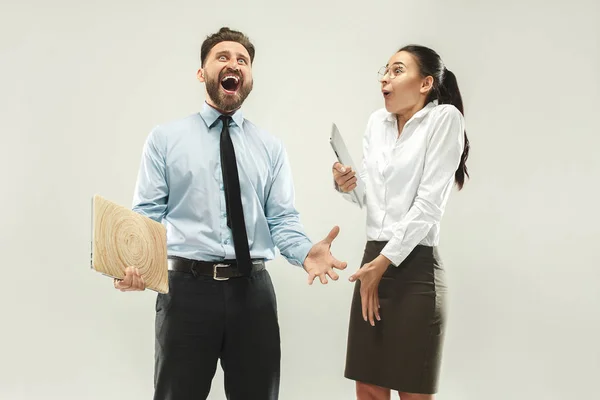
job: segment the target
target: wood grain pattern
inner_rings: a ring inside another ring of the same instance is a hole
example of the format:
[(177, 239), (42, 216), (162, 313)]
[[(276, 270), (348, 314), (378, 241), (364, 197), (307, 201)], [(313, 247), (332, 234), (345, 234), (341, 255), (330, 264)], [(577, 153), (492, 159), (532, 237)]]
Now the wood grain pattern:
[(122, 280), (127, 266), (133, 266), (138, 268), (146, 284), (146, 288), (161, 293), (168, 293), (168, 269), (167, 258), (166, 229), (162, 224), (108, 200), (99, 195), (94, 195), (93, 202), (92, 268), (105, 275)]

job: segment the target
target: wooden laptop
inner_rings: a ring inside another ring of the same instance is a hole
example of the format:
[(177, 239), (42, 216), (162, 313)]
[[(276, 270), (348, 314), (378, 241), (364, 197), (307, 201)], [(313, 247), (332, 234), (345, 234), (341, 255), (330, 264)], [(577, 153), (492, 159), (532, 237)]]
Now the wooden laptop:
[(129, 266), (137, 267), (144, 280), (146, 288), (161, 293), (168, 293), (168, 272), (166, 230), (162, 224), (122, 206), (108, 200), (99, 195), (94, 195), (92, 201), (92, 233), (91, 268), (109, 277), (123, 279), (125, 275), (125, 269)]

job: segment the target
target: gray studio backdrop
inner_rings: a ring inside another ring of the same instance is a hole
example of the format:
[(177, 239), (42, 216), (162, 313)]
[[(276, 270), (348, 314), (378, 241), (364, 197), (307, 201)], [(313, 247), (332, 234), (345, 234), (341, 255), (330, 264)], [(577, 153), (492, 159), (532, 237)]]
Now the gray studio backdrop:
[[(302, 219), (310, 236), (319, 241), (336, 223), (342, 228), (332, 252), (351, 265), (338, 282), (308, 287), (304, 272), (280, 258), (269, 264), (278, 297), (283, 349), (281, 399), (353, 399), (353, 384), (343, 378), (347, 325), (352, 287), (347, 278), (359, 265), (365, 240), (365, 214), (333, 192), (330, 171), (334, 158), (328, 143), (330, 124), (336, 121), (356, 159), (360, 158), (362, 134), (369, 114), (382, 105), (376, 73), (398, 47), (414, 41), (437, 49), (458, 77), (465, 101), (467, 127), (473, 148), (469, 164), (472, 177), (462, 193), (453, 192), (443, 223), (440, 249), (447, 269), (450, 289), (450, 313), (439, 400), (562, 399), (592, 398), (600, 369), (600, 336), (597, 187), (600, 176), (598, 126), (594, 117), (599, 107), (599, 5), (593, 1), (391, 1), (387, 2), (309, 1), (288, 3), (271, 0), (244, 2), (154, 1), (1, 1), (0, 17), (1, 227), (0, 399), (13, 400), (150, 399), (152, 394), (155, 292), (123, 293), (113, 290), (111, 280), (90, 270), (90, 198), (95, 192), (129, 207), (143, 143), (152, 126), (199, 111), (204, 89), (195, 79), (201, 40), (224, 24), (247, 33), (256, 43), (255, 88), (245, 106), (245, 116), (284, 140), (292, 165)], [(220, 369), (214, 381), (211, 399), (224, 399)]]

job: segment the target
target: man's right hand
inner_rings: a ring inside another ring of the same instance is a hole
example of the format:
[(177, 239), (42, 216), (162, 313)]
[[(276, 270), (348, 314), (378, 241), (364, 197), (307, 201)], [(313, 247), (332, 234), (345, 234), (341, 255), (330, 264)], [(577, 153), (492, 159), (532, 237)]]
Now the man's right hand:
[(142, 276), (137, 268), (131, 266), (125, 269), (125, 277), (121, 280), (115, 278), (114, 283), (114, 287), (119, 290), (123, 292), (128, 291), (141, 291), (145, 290), (145, 284)]
[(355, 170), (354, 172), (351, 167), (345, 166), (338, 162), (336, 162), (333, 166), (332, 170), (334, 179), (337, 185), (342, 192), (350, 192), (357, 187), (356, 183), (357, 181)]

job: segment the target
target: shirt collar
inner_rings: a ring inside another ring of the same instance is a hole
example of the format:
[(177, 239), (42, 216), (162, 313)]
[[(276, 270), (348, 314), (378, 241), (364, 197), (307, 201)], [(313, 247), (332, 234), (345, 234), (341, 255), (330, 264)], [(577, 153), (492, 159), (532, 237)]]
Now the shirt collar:
[[(217, 121), (222, 114), (206, 102), (204, 102), (203, 107), (200, 113), (200, 115), (203, 119), (210, 129)], [(231, 116), (233, 120), (238, 127), (242, 127), (244, 120), (243, 113), (241, 109), (239, 109)]]
[[(432, 109), (438, 105), (438, 101), (437, 99), (430, 102), (423, 107), (423, 108), (413, 115), (410, 120), (415, 119), (420, 119), (426, 116)], [(384, 120), (390, 122), (396, 122), (396, 117), (393, 113), (386, 112), (384, 115)]]

